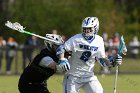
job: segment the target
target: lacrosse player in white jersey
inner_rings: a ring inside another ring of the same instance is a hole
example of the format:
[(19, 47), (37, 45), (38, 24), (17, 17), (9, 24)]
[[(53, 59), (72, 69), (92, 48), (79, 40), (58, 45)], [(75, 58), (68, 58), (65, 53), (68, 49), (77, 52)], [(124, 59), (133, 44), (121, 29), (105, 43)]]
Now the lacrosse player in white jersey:
[[(115, 60), (111, 62), (107, 57), (106, 59), (105, 52), (103, 39), (101, 36), (97, 35), (97, 33), (99, 29), (99, 22), (97, 17), (87, 17), (83, 20), (82, 25), (82, 33), (80, 34), (75, 35), (65, 42), (64, 46), (63, 46), (66, 52), (71, 52), (71, 56), (69, 59), (70, 65), (71, 67), (65, 75), (63, 83), (64, 89), (64, 93), (78, 93), (79, 89), (82, 88), (85, 92), (86, 93), (104, 93), (103, 89), (101, 85), (96, 76), (95, 76), (93, 71), (96, 60), (98, 60), (101, 65), (104, 66), (110, 66), (113, 64), (111, 63), (121, 64), (122, 60), (122, 58), (121, 56), (117, 56)], [(61, 47), (59, 51), (62, 49)]]

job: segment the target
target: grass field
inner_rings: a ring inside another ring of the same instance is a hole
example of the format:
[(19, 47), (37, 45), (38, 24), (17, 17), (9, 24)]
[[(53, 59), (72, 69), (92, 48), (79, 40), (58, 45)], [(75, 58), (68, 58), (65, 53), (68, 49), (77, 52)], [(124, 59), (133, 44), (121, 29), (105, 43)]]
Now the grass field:
[[(117, 93), (140, 93), (140, 75), (132, 74), (134, 75), (119, 75), (117, 85)], [(19, 77), (20, 76), (0, 76), (0, 93), (19, 93), (18, 90), (17, 85)], [(62, 83), (63, 75), (54, 75), (53, 77), (49, 79), (48, 84), (49, 89), (51, 92), (52, 93), (63, 93), (62, 90)], [(113, 93), (114, 81), (114, 75), (107, 75), (103, 78), (99, 75), (97, 75), (97, 76), (101, 83), (105, 91), (105, 93)], [(79, 93), (84, 93), (81, 89)]]

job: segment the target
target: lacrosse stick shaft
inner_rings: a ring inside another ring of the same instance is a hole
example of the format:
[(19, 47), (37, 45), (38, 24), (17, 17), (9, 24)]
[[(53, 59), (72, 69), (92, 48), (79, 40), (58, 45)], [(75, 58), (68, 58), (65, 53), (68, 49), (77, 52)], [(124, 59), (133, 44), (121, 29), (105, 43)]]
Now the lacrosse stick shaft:
[(29, 32), (24, 30), (24, 33), (30, 35), (40, 38), (46, 40), (56, 43), (60, 44), (59, 43), (59, 42), (52, 40), (42, 36)]
[(46, 38), (42, 36), (36, 34), (26, 31), (24, 31), (25, 34), (32, 35), (42, 39), (46, 40)]
[(118, 66), (116, 66), (115, 77), (114, 84), (114, 88), (113, 93), (116, 93), (117, 84), (118, 72)]

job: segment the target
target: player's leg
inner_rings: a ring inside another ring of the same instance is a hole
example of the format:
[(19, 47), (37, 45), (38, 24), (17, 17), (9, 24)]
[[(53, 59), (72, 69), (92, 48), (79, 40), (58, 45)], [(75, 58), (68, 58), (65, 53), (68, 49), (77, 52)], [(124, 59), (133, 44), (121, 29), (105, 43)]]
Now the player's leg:
[(78, 93), (79, 90), (82, 85), (81, 83), (78, 83), (78, 78), (70, 75), (68, 75), (64, 77), (63, 85), (64, 89), (64, 93)]
[(35, 85), (37, 84), (34, 85), (30, 84), (26, 85), (27, 86), (23, 85), (21, 87), (21, 84), (18, 88), (20, 92), (21, 93), (50, 93), (46, 86), (41, 84), (39, 85), (40, 84)]
[(85, 92), (86, 93), (104, 93), (102, 86), (98, 80), (93, 80), (91, 81), (90, 81), (87, 83), (82, 87)]

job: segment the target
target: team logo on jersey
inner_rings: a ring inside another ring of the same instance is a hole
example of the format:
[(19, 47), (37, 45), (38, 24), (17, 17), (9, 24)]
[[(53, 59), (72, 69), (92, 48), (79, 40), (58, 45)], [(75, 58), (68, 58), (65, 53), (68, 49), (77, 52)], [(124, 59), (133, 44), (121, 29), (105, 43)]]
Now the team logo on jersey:
[(95, 51), (99, 50), (98, 49), (98, 47), (94, 46), (85, 45), (83, 44), (79, 44), (79, 47), (83, 49)]

